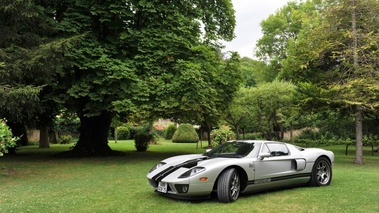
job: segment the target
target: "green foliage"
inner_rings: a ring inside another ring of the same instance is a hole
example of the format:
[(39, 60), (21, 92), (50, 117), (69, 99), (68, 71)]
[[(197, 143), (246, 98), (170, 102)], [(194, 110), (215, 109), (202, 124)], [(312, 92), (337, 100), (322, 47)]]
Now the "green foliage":
[(263, 138), (261, 133), (248, 133), (244, 134), (244, 135), (243, 139), (250, 140), (256, 140), (265, 139)]
[(0, 1), (0, 26), (1, 30), (0, 39), (0, 114), (4, 115), (12, 122), (35, 123), (42, 119), (42, 115), (50, 118), (54, 116), (54, 110), (55, 106), (52, 96), (47, 96), (48, 91), (53, 92), (57, 82), (56, 76), (61, 70), (61, 61), (63, 57), (62, 53), (65, 48), (55, 34), (54, 28), (55, 24), (54, 15), (55, 11), (51, 9), (55, 3), (46, 1), (29, 1), (22, 0), (18, 1)]
[(78, 135), (79, 133), (80, 121), (76, 114), (70, 113), (62, 113), (61, 115), (56, 117), (54, 121), (53, 129), (51, 129), (55, 131), (60, 135), (67, 135), (65, 134), (74, 135)]
[(161, 137), (164, 138), (165, 130), (158, 130), (154, 128), (153, 130), (153, 134), (156, 135), (153, 137), (157, 138)]
[(16, 146), (16, 143), (18, 139), (18, 137), (14, 137), (11, 131), (7, 125), (6, 126), (6, 121), (2, 119), (0, 119), (0, 156), (3, 156), (4, 153), (8, 153), (8, 148), (11, 148)]
[[(377, 63), (378, 63), (378, 34), (377, 30), (379, 21), (376, 15), (379, 11), (379, 2), (370, 0), (358, 1), (352, 1), (340, 0), (338, 4), (331, 2), (326, 2), (319, 14), (303, 21), (303, 27), (295, 41), (291, 42), (288, 48), (289, 56), (285, 63), (285, 71), (287, 76), (293, 79), (296, 84), (305, 86), (304, 91), (308, 92), (308, 96), (318, 101), (317, 105), (325, 105), (340, 109), (349, 108), (352, 106), (360, 106), (368, 111), (375, 111), (379, 104), (379, 100), (377, 96), (379, 89), (378, 83), (379, 79)], [(365, 16), (360, 16), (364, 10)]]
[(148, 134), (150, 132), (149, 125), (148, 123), (143, 123), (136, 126), (134, 125), (128, 125), (127, 127), (129, 130), (130, 134), (130, 138), (134, 138), (135, 135), (139, 133), (143, 133)]
[(256, 56), (267, 63), (270, 68), (267, 70), (266, 79), (271, 81), (279, 76), (280, 78), (288, 80), (281, 72), (283, 71), (283, 64), (288, 56), (288, 47), (290, 43), (296, 41), (298, 35), (304, 27), (304, 23), (310, 17), (313, 22), (313, 17), (318, 13), (316, 1), (311, 1), (299, 2), (291, 1), (261, 22), (261, 26), (263, 34), (262, 38), (257, 41)]
[(229, 127), (225, 126), (223, 126), (218, 129), (216, 129), (212, 130), (210, 134), (211, 136), (212, 142), (212, 146), (214, 147), (218, 145), (226, 142), (230, 140), (235, 138), (235, 134), (231, 131)]
[(246, 128), (262, 134), (266, 139), (270, 139), (277, 137), (278, 129), (284, 129), (290, 126), (296, 116), (298, 110), (297, 109), (295, 101), (296, 88), (292, 83), (288, 82), (275, 80), (276, 81), (261, 84), (256, 87), (246, 88), (241, 88), (237, 95), (231, 104), (231, 106), (225, 119), (235, 130), (242, 128)]
[[(231, 0), (170, 2), (156, 1), (126, 1), (122, 0), (102, 1), (21, 1), (1, 1), (0, 6), (0, 86), (9, 85), (14, 89), (28, 85), (42, 90), (33, 106), (29, 103), (30, 109), (36, 110), (38, 115), (46, 115), (51, 119), (62, 105), (77, 114), (81, 121), (80, 136), (77, 146), (81, 153), (97, 150), (105, 152), (109, 150), (107, 139), (110, 122), (115, 114), (120, 114), (153, 120), (157, 117), (172, 117), (186, 119), (204, 120), (202, 113), (218, 118), (220, 114), (219, 110), (225, 106), (223, 101), (228, 102), (236, 86), (238, 70), (233, 59), (224, 63), (219, 53), (221, 47), (219, 40), (231, 41), (234, 36), (235, 18)], [(12, 103), (24, 103), (29, 100), (15, 99)], [(16, 106), (18, 111), (33, 114), (32, 110), (23, 110)], [(2, 94), (0, 94), (0, 107), (5, 104), (12, 105), (6, 102), (2, 103)], [(37, 94), (31, 93), (23, 96), (33, 98)]]
[(267, 69), (269, 68), (264, 62), (255, 60), (245, 57), (240, 60), (240, 67), (242, 74), (245, 88), (246, 87), (250, 87), (257, 86), (257, 84), (266, 82), (272, 80)]
[(180, 124), (179, 126), (172, 137), (172, 141), (178, 143), (195, 143), (199, 141), (199, 137), (193, 125), (186, 123), (188, 124)]
[(174, 134), (177, 129), (176, 125), (175, 124), (171, 124), (165, 129), (164, 134), (164, 138), (167, 140), (171, 140)]
[(298, 140), (304, 139), (315, 140), (320, 140), (322, 138), (322, 134), (318, 131), (313, 129), (306, 129), (302, 131), (300, 135), (295, 138)]
[(121, 127), (117, 127), (117, 139), (120, 140), (128, 140), (130, 137), (130, 133), (129, 128), (124, 126), (119, 126)]
[(153, 137), (151, 134), (147, 133), (141, 133), (141, 132), (134, 135), (135, 147), (137, 151), (146, 151), (150, 142), (152, 141)]
[(73, 137), (71, 136), (73, 135), (66, 134), (68, 135), (64, 135), (60, 136), (59, 141), (60, 144), (70, 144)]
[(357, 151), (355, 163), (359, 164), (363, 163), (362, 154), (362, 117), (363, 113), (376, 114), (379, 107), (379, 72), (377, 65), (379, 61), (379, 39), (378, 25), (379, 2), (375, 0), (340, 0), (336, 1), (322, 1), (322, 7), (318, 7), (318, 13), (304, 21), (302, 29), (294, 40), (289, 43), (287, 51), (288, 57), (283, 64), (286, 75), (293, 80), (308, 98), (306, 100), (314, 100), (304, 103), (310, 108), (328, 108), (336, 110), (345, 110), (351, 114), (355, 114), (356, 130), (355, 134)]

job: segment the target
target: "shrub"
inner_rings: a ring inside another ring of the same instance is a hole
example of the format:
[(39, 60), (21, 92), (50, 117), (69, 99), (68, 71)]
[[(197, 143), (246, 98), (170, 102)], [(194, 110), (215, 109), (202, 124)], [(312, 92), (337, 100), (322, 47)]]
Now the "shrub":
[(133, 125), (128, 126), (129, 132), (130, 130), (130, 134), (129, 138), (134, 139), (136, 134), (140, 133), (144, 133), (148, 134), (150, 130), (149, 129), (149, 124), (147, 123), (143, 124), (141, 124), (137, 126), (133, 126)]
[(221, 127), (222, 128), (212, 130), (210, 134), (212, 142), (212, 145), (213, 147), (226, 142), (227, 141), (232, 139), (235, 138), (235, 135), (233, 131), (231, 131), (229, 127), (225, 126)]
[(169, 125), (165, 130), (164, 133), (164, 138), (167, 140), (171, 140), (174, 134), (177, 129), (176, 125), (174, 124)]
[(249, 140), (256, 140), (263, 139), (262, 134), (260, 133), (248, 133), (244, 134), (244, 139)]
[(193, 125), (189, 124), (181, 124), (177, 129), (174, 134), (173, 133), (172, 140), (173, 142), (182, 143), (195, 143), (199, 141), (199, 137), (194, 128)]
[(120, 140), (128, 140), (130, 137), (130, 132), (128, 128), (129, 127), (121, 126), (119, 127), (117, 127), (117, 139)]
[(11, 131), (7, 125), (5, 120), (0, 119), (0, 156), (3, 156), (4, 153), (8, 153), (8, 149), (16, 146), (16, 141), (20, 138), (16, 137), (13, 137), (13, 135)]
[(69, 144), (70, 143), (72, 139), (72, 135), (68, 135), (70, 134), (66, 135), (62, 135), (59, 140), (59, 143), (62, 144)]
[(312, 129), (304, 129), (306, 130), (302, 131), (300, 135), (295, 138), (300, 139), (305, 139), (314, 140), (318, 140), (322, 138), (322, 136), (320, 132)]
[(77, 136), (78, 134), (79, 136), (80, 120), (76, 114), (67, 113), (63, 113), (62, 115), (57, 117), (54, 121), (54, 124), (52, 130), (60, 135), (66, 135), (68, 134)]
[(135, 147), (137, 151), (146, 151), (148, 147), (149, 144), (153, 138), (154, 137), (150, 134), (146, 133), (136, 133), (134, 137), (135, 143)]

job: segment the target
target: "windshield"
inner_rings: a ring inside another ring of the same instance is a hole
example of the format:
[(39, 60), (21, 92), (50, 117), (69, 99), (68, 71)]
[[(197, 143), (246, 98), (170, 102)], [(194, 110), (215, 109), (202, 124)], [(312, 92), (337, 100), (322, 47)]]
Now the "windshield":
[(224, 143), (220, 145), (208, 152), (204, 154), (205, 156), (214, 157), (220, 157), (239, 158), (244, 157), (250, 153), (254, 148), (254, 143), (240, 142), (235, 142), (230, 142)]

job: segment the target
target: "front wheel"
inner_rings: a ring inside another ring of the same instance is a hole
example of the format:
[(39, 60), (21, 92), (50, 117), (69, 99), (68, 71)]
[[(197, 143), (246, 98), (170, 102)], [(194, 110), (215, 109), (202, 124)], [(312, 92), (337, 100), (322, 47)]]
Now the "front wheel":
[(314, 186), (325, 186), (329, 185), (332, 179), (332, 168), (330, 163), (325, 157), (321, 157), (317, 159), (313, 167), (310, 180), (309, 185)]
[(232, 202), (238, 199), (240, 191), (240, 177), (237, 170), (233, 168), (226, 170), (222, 172), (219, 178), (217, 185), (217, 191), (218, 199), (222, 202), (227, 203)]

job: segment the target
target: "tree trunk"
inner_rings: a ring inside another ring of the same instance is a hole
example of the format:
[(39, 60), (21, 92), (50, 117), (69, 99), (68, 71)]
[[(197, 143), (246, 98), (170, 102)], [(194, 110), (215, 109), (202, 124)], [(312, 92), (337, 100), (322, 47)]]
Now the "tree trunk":
[(41, 125), (40, 128), (40, 133), (39, 148), (49, 148), (49, 129), (47, 125)]
[(100, 115), (89, 117), (82, 115), (78, 115), (80, 119), (81, 124), (80, 129), (80, 134), (79, 139), (75, 147), (73, 148), (72, 153), (75, 156), (104, 156), (113, 155), (120, 152), (112, 151), (108, 144), (108, 135), (111, 123), (112, 117), (112, 113), (105, 111), (103, 111)]
[(118, 136), (118, 132), (117, 128), (119, 127), (115, 127), (114, 130), (114, 135), (115, 143), (117, 143)]
[(50, 132), (49, 133), (49, 142), (53, 144), (57, 144), (58, 142), (58, 132), (54, 131)]
[(354, 163), (357, 164), (363, 164), (363, 139), (362, 141), (363, 136), (362, 132), (363, 128), (362, 121), (363, 120), (362, 111), (359, 106), (358, 108), (357, 106), (357, 110), (355, 118), (356, 130), (356, 153)]
[(238, 125), (235, 126), (236, 135), (236, 139), (239, 140), (240, 139), (240, 135), (239, 130), (240, 132)]
[[(363, 140), (363, 135), (362, 130), (363, 132), (362, 117), (362, 110), (360, 106), (357, 106), (356, 109), (355, 123), (356, 125), (356, 154), (354, 162), (356, 164), (362, 164), (363, 162), (363, 156), (362, 158), (363, 152), (363, 145), (362, 138)], [(358, 38), (357, 34), (356, 17), (355, 5), (355, 1), (352, 1), (352, 9), (351, 13), (352, 19), (352, 26), (353, 36), (352, 34), (353, 42), (353, 47), (352, 45), (353, 51), (353, 64), (354, 72), (358, 72), (358, 62), (359, 60), (357, 50), (357, 46)]]
[(293, 137), (293, 127), (291, 122), (290, 127), (290, 141), (292, 141)]
[(206, 129), (207, 134), (208, 146), (208, 147), (212, 147), (211, 138), (210, 134), (212, 127), (211, 125), (205, 122), (203, 124)]

